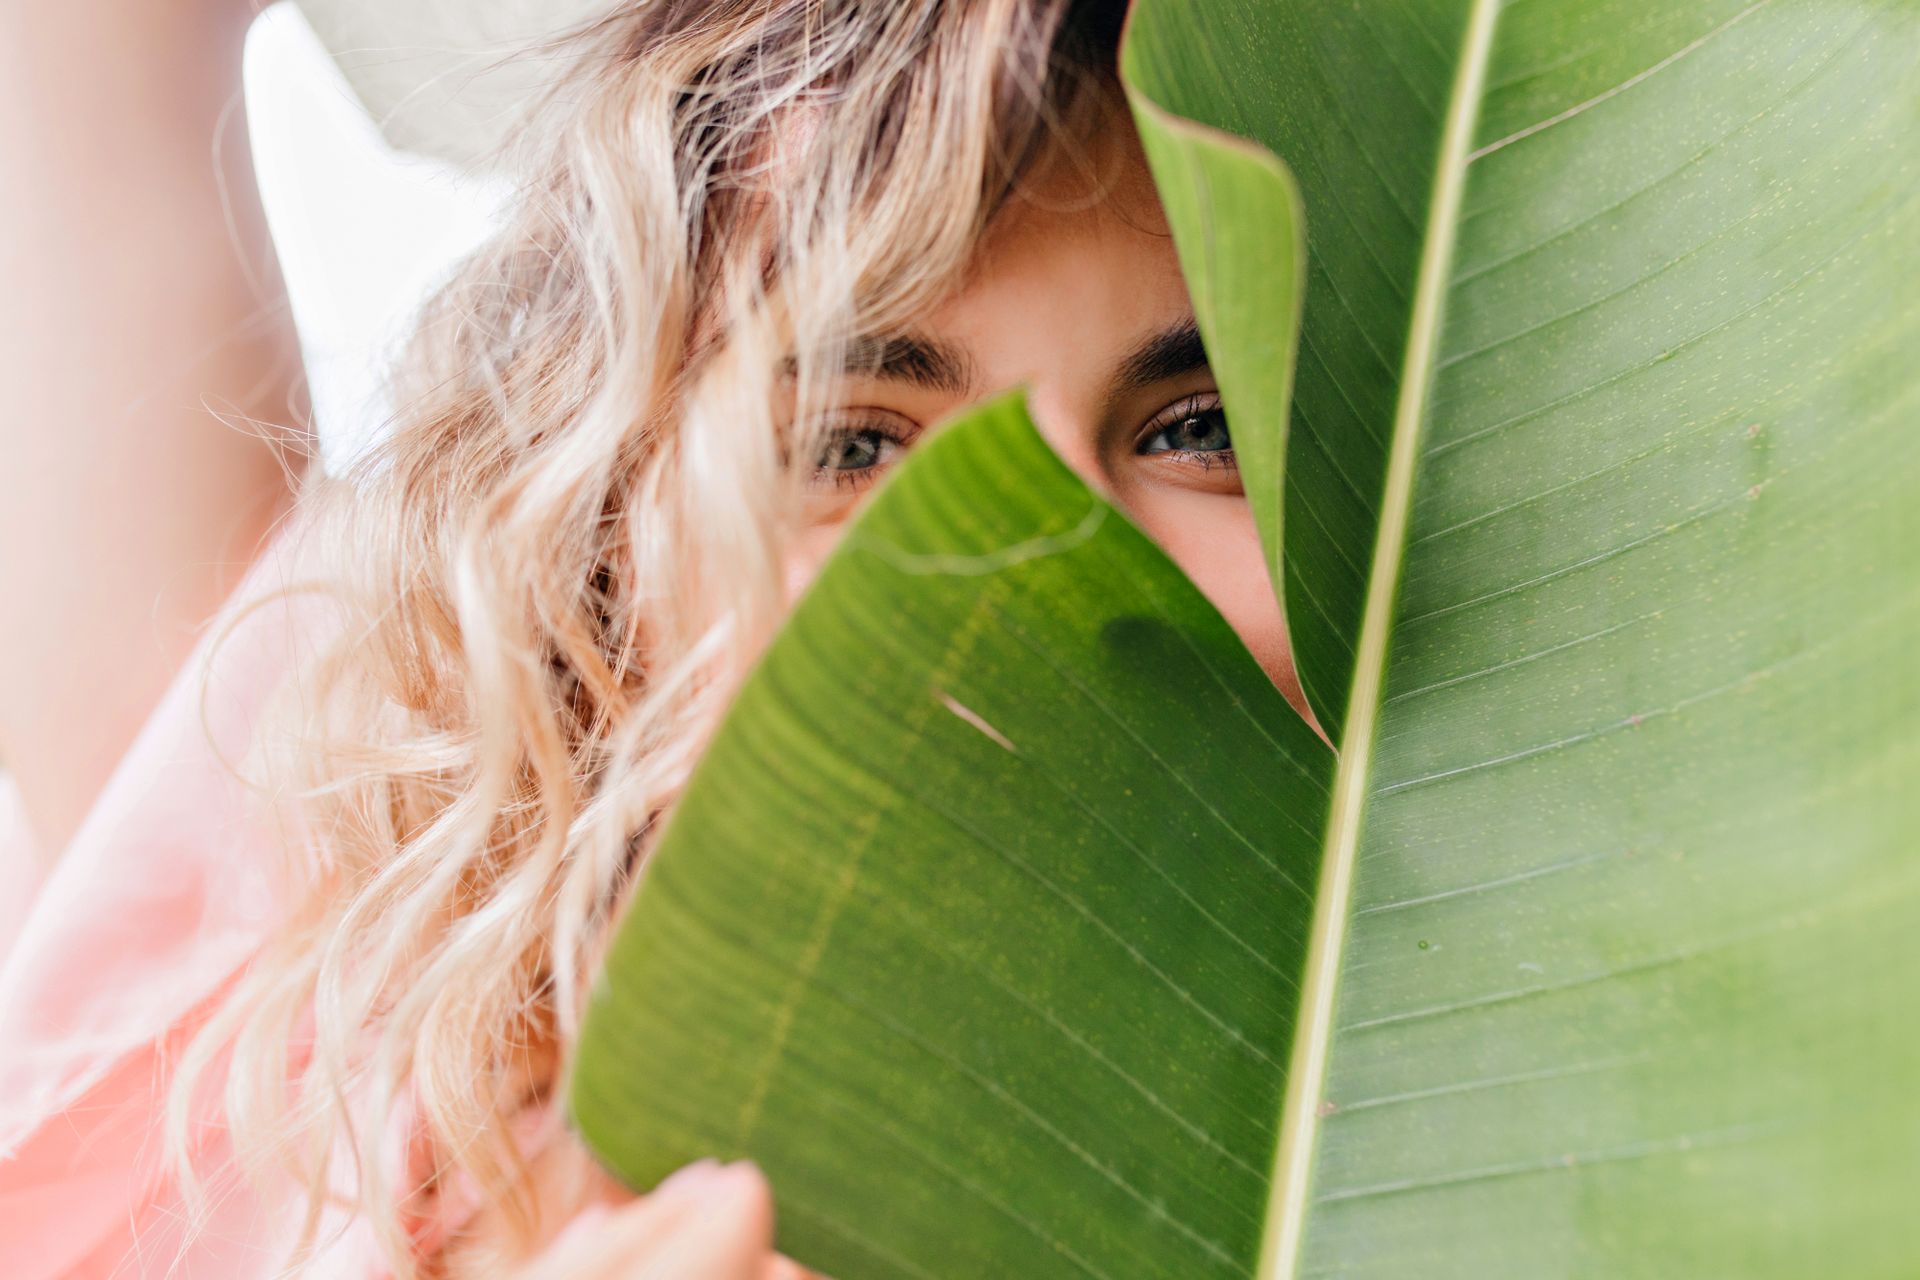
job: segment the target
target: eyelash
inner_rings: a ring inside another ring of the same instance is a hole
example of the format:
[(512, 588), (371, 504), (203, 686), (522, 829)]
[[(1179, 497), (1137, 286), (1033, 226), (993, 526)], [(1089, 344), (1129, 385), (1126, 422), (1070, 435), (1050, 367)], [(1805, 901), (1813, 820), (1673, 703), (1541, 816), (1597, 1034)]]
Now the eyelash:
[[(870, 435), (902, 449), (909, 445), (918, 433), (918, 429), (892, 422), (882, 416), (858, 418), (828, 429), (822, 439), (819, 457), (823, 458), (838, 444)], [(814, 474), (816, 483), (830, 483), (837, 489), (865, 487), (874, 483), (892, 463), (888, 462), (861, 468), (834, 468), (822, 461), (816, 463)]]
[(1187, 396), (1157, 413), (1141, 431), (1136, 440), (1134, 451), (1137, 456), (1159, 456), (1175, 458), (1184, 463), (1198, 465), (1205, 469), (1237, 466), (1237, 458), (1231, 443), (1230, 425), (1227, 447), (1217, 450), (1170, 449), (1149, 451), (1145, 446), (1160, 434), (1190, 419), (1213, 413), (1221, 413), (1224, 420), (1224, 407), (1220, 396), (1215, 391)]
[[(1147, 450), (1144, 446), (1159, 434), (1194, 417), (1223, 410), (1218, 393), (1198, 393), (1183, 398), (1156, 413), (1141, 430), (1134, 445), (1135, 456), (1166, 456), (1207, 470), (1238, 465), (1232, 446), (1218, 450)], [(819, 457), (824, 458), (837, 445), (869, 435), (904, 450), (920, 432), (918, 428), (895, 422), (884, 416), (857, 418), (828, 429), (822, 439)], [(831, 483), (837, 490), (870, 486), (892, 465), (890, 461), (861, 468), (834, 468), (822, 461), (815, 464), (815, 483)]]

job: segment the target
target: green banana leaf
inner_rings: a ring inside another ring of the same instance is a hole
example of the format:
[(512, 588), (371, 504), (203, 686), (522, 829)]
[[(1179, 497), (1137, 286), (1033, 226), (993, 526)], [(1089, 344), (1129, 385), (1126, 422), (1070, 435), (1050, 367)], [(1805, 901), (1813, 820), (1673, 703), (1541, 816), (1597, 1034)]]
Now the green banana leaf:
[(1920, 840), (1920, 35), (1911, 0), (1702, 3), (1140, 0), (1124, 66), (1229, 412), (1309, 696), (1338, 754), (1301, 725), (1215, 612), (1145, 538), (1086, 491), (1006, 400), (936, 434), (875, 496), (741, 694), (647, 869), (589, 1013), (570, 1089), (574, 1117), (606, 1162), (640, 1188), (697, 1155), (753, 1156), (774, 1179), (784, 1249), (837, 1277), (1893, 1277), (1920, 1274)]

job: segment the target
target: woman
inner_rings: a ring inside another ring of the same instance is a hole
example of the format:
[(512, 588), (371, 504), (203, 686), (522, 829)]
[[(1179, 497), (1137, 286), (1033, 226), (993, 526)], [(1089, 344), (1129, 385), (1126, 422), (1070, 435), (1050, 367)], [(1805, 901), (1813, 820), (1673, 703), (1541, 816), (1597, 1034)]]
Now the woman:
[(284, 916), (239, 974), (208, 997), (170, 1083), (173, 1144), (192, 1155), (214, 1115), (261, 1177), (278, 1177), (310, 1206), (296, 1233), (304, 1266), (352, 1274), (335, 1229), (342, 1221), (378, 1242), (376, 1264), (398, 1275), (776, 1276), (767, 1186), (750, 1167), (695, 1167), (639, 1203), (608, 1184), (556, 1119), (568, 1048), (604, 934), (729, 693), (869, 489), (935, 423), (999, 388), (1025, 383), (1037, 423), (1059, 454), (1170, 551), (1299, 706), (1284, 634), (1174, 252), (1114, 75), (1120, 7), (1086, 0), (650, 0), (623, 4), (581, 37), (566, 78), (517, 144), (525, 192), (510, 223), (432, 303), (398, 382), (401, 411), (388, 443), (344, 478), (309, 477), (284, 544), (325, 581), (327, 645), (295, 670), (267, 741), (287, 837), (257, 851), (297, 868)]

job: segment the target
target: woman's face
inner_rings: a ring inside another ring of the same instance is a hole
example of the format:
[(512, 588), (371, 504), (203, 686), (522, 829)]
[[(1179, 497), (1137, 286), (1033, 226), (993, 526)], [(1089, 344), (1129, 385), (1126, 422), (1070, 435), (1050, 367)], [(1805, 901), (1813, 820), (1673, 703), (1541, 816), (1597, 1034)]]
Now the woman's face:
[(1130, 128), (1109, 132), (1111, 155), (1092, 157), (1106, 189), (1102, 199), (1070, 165), (1032, 180), (993, 224), (965, 285), (913, 332), (881, 336), (879, 367), (844, 381), (811, 482), (810, 520), (789, 562), (789, 587), (795, 595), (813, 575), (862, 498), (933, 425), (997, 391), (1024, 383), (1038, 429), (1064, 461), (1153, 538), (1218, 608), (1281, 690), (1304, 713), (1281, 615), (1270, 583), (1212, 372), (1208, 365), (1163, 212)]

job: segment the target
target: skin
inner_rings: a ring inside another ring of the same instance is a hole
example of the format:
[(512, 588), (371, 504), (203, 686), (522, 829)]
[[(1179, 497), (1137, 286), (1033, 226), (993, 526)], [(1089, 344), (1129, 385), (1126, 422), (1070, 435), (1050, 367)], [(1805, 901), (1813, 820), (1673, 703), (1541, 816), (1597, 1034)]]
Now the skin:
[(599, 1204), (578, 1215), (538, 1256), (515, 1271), (516, 1280), (806, 1280), (813, 1275), (771, 1252), (774, 1218), (771, 1193), (764, 1175), (748, 1161), (724, 1166), (708, 1160), (683, 1168), (646, 1197), (619, 1205)]
[(43, 861), (57, 859), (135, 734), (290, 500), (301, 449), (299, 432), (259, 425), (301, 420), (298, 354), (253, 184), (244, 125), (238, 112), (241, 42), (254, 9), (249, 0), (78, 0), (0, 6), (0, 172), (9, 175), (9, 198), (0, 199), (0, 382), (9, 397), (0, 431), (0, 765), (12, 773)]

